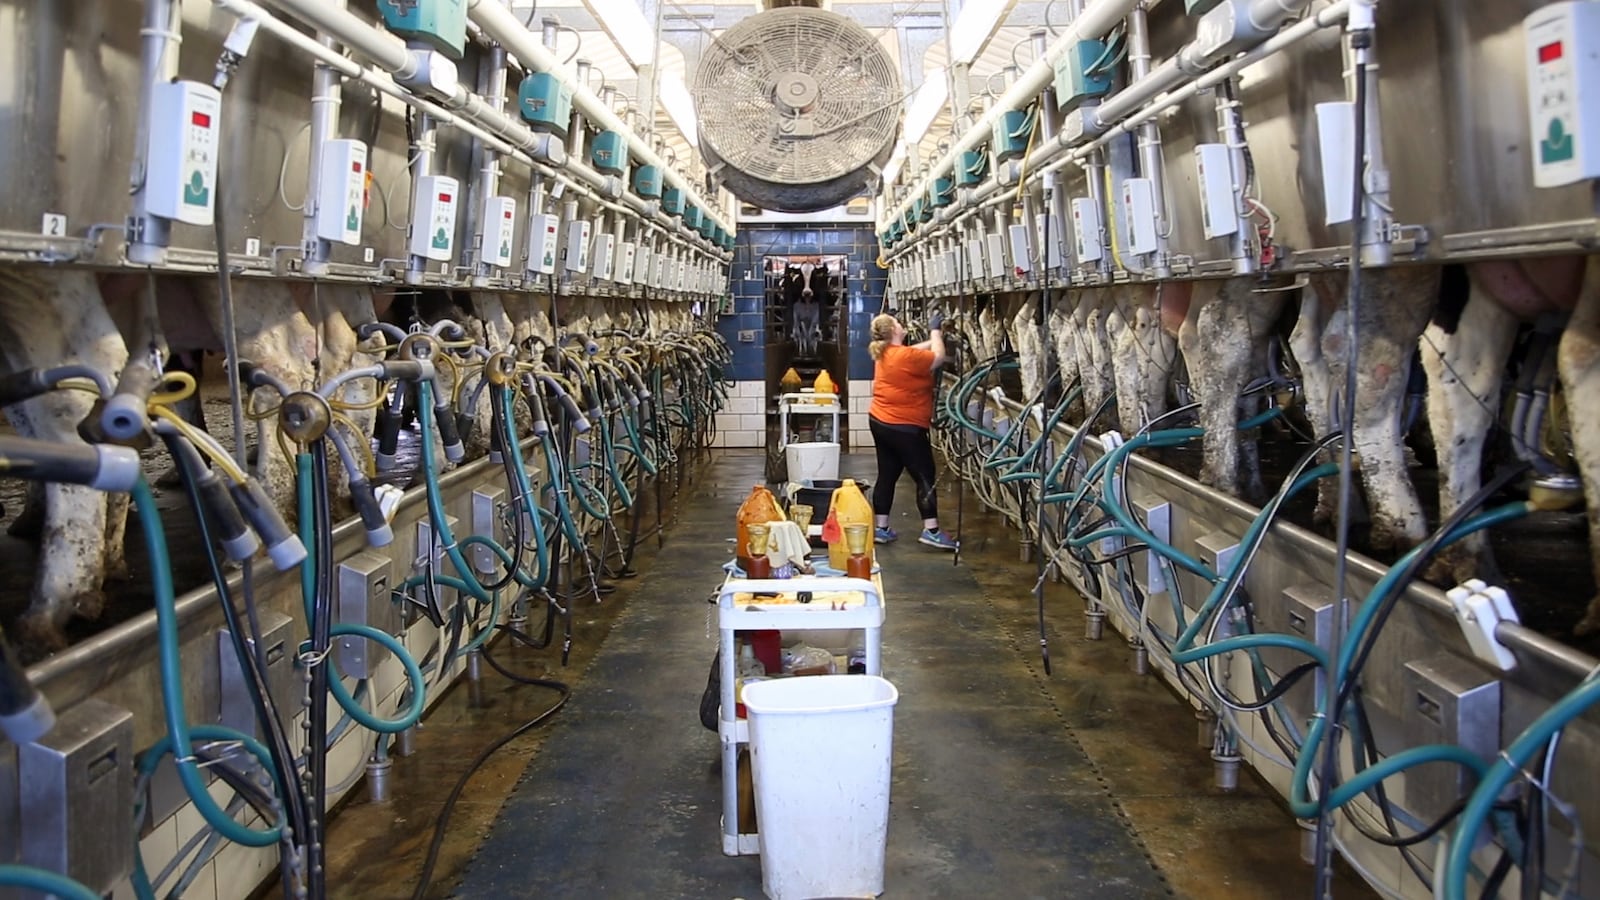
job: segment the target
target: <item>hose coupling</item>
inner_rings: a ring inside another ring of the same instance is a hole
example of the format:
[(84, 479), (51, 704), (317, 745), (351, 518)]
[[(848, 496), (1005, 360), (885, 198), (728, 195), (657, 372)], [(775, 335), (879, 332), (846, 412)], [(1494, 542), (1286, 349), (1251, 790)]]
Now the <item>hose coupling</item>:
[(279, 415), (279, 427), (290, 439), (301, 445), (307, 445), (323, 438), (332, 424), (332, 410), (327, 400), (313, 391), (297, 391), (284, 398)]

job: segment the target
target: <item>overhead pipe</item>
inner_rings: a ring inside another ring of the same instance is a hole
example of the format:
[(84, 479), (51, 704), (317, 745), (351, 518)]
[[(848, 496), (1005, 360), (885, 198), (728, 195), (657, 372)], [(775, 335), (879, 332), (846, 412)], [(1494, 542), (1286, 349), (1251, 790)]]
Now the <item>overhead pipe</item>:
[[(472, 205), (467, 211), (475, 246), (471, 248), (473, 265), (472, 284), (476, 287), (486, 287), (496, 267), (484, 261), (488, 255), (484, 245), (488, 224), (486, 216), (489, 198), (498, 195), (501, 172), (498, 152), (480, 143), (478, 148), (482, 161), (477, 173)], [(491, 46), (488, 53), (480, 63), (479, 86), (494, 109), (501, 109), (504, 103), (507, 79), (505, 50), (497, 44)]]
[[(1136, 142), (1139, 161), (1140, 175), (1150, 181), (1155, 229), (1156, 246), (1151, 259), (1151, 273), (1159, 278), (1170, 277), (1171, 271), (1169, 249), (1169, 213), (1166, 202), (1162, 145), (1159, 126), (1152, 121), (1142, 124), (1139, 128)], [(1147, 10), (1142, 2), (1128, 16), (1126, 34), (1130, 75), (1135, 84), (1148, 77), (1151, 70), (1152, 53), (1150, 48)]]
[[(1186, 44), (1161, 66), (1084, 114), (1082, 136), (1099, 134), (1140, 107), (1144, 103), (1192, 78), (1202, 75), (1215, 64), (1240, 51), (1249, 49), (1274, 35), (1284, 23), (1296, 17), (1313, 0), (1231, 0), (1231, 5), (1220, 5), (1201, 19), (1196, 31), (1197, 37)], [(1207, 27), (1213, 20), (1219, 27)]]
[[(342, 102), (342, 83), (338, 73), (326, 61), (314, 61), (306, 190), (303, 203), (302, 268), (308, 275), (319, 276), (327, 272), (331, 254), (331, 243), (318, 235), (316, 222), (320, 204), (322, 168), (319, 155), (323, 146), (338, 133), (339, 110)], [(320, 44), (330, 52), (338, 53), (337, 39), (322, 33), (318, 38)], [(343, 7), (347, 0), (327, 0), (331, 5)]]
[(131, 207), (125, 234), (126, 255), (130, 262), (143, 265), (159, 265), (164, 263), (171, 232), (171, 222), (148, 212), (147, 195), (149, 142), (152, 129), (154, 85), (174, 80), (178, 73), (178, 45), (180, 40), (181, 10), (179, 0), (146, 0), (141, 38), (138, 123), (136, 129), (130, 178), (132, 189)]
[(926, 192), (933, 174), (953, 168), (960, 154), (975, 149), (990, 136), (994, 122), (1006, 111), (1023, 108), (1054, 80), (1054, 63), (1080, 41), (1100, 38), (1126, 16), (1141, 0), (1099, 0), (1089, 6), (1064, 29), (1060, 37), (1024, 71), (999, 100), (954, 144), (927, 171), (916, 187), (880, 221), (880, 225), (902, 214), (914, 198)]
[[(1069, 128), (1056, 141), (1038, 147), (1025, 159), (1024, 170), (1044, 174), (1088, 159), (1095, 150), (1157, 117), (1161, 113), (1219, 84), (1251, 65), (1276, 54), (1323, 29), (1343, 21), (1353, 0), (1336, 0), (1311, 15), (1275, 33), (1268, 33), (1245, 22), (1239, 28), (1248, 30), (1242, 38), (1237, 31), (1230, 42), (1212, 41), (1211, 45), (1231, 53), (1244, 49), (1242, 54), (1207, 70), (1200, 64), (1205, 58), (1194, 41), (1169, 62), (1106, 100), (1089, 112), (1097, 127), (1108, 126), (1098, 134), (1073, 137)], [(1051, 47), (1045, 60), (1037, 60), (932, 171), (939, 171), (954, 154), (975, 147), (986, 138), (996, 117), (1003, 111), (1026, 106), (1052, 74), (1054, 60), (1064, 53), (1067, 42), (1096, 36), (1116, 23), (1103, 24), (1111, 6), (1133, 10), (1140, 1), (1103, 0), (1088, 9)], [(1242, 15), (1255, 14), (1257, 24), (1264, 19), (1279, 22), (1308, 5), (1300, 0), (1255, 0)], [(925, 184), (907, 194), (879, 224), (894, 221), (926, 188)], [(1265, 39), (1251, 47), (1248, 42), (1265, 33)], [(1224, 54), (1218, 49), (1210, 59)]]
[[(705, 202), (689, 181), (665, 163), (646, 141), (627, 128), (626, 124), (586, 85), (572, 83), (572, 79), (565, 73), (559, 60), (537, 40), (508, 8), (493, 0), (468, 0), (470, 18), (488, 34), (502, 44), (524, 64), (554, 74), (572, 88), (574, 107), (584, 113), (590, 122), (603, 129), (617, 132), (627, 138), (631, 152), (639, 164), (661, 167), (667, 182), (681, 189), (687, 201), (698, 203), (704, 211), (713, 213), (713, 220), (731, 233), (734, 229), (716, 213), (715, 207)], [(320, 0), (294, 0), (294, 2), (315, 4)]]
[(1125, 118), (1113, 128), (1093, 140), (1074, 148), (1069, 155), (1052, 161), (1045, 150), (1040, 150), (1029, 156), (1026, 164), (1029, 171), (1044, 172), (1057, 169), (1087, 157), (1092, 151), (1123, 135), (1129, 134), (1139, 125), (1152, 121), (1162, 113), (1205, 91), (1215, 88), (1244, 69), (1278, 53), (1319, 31), (1342, 22), (1346, 17), (1352, 0), (1337, 0), (1329, 6), (1283, 30), (1254, 48), (1190, 81), (1182, 87), (1168, 92)]
[[(1087, 160), (1094, 151), (1154, 120), (1164, 112), (1185, 102), (1203, 91), (1211, 90), (1244, 69), (1287, 49), (1319, 31), (1339, 24), (1346, 18), (1352, 0), (1337, 0), (1304, 19), (1282, 30), (1255, 47), (1179, 87), (1162, 95), (1126, 117), (1114, 127), (1095, 138), (1073, 148), (1067, 155), (1052, 159), (1058, 152), (1054, 147), (1039, 148), (1029, 155), (1022, 167), (1029, 173), (1043, 174)], [(926, 230), (907, 242), (885, 257), (889, 262), (901, 258), (926, 235)], [(988, 182), (976, 189), (979, 196), (993, 189)], [(998, 167), (991, 180), (1002, 177), (1005, 167)], [(1106, 105), (1099, 106), (1102, 116)]]
[[(214, 4), (241, 17), (252, 18), (275, 35), (320, 60), (347, 77), (355, 78), (403, 101), (434, 118), (437, 124), (451, 124), (480, 139), (503, 156), (518, 158), (549, 177), (576, 189), (581, 184), (614, 200), (625, 195), (620, 180), (601, 174), (581, 160), (567, 159), (564, 145), (551, 135), (535, 132), (470, 92), (457, 87), (449, 96), (426, 98), (414, 93), (416, 80), (420, 77), (422, 56), (407, 49), (402, 40), (371, 25), (348, 11), (316, 0), (265, 0), (274, 6), (333, 37), (391, 77), (385, 77), (325, 47), (281, 21), (251, 0), (213, 0)], [(527, 58), (513, 47), (505, 45), (521, 59)]]

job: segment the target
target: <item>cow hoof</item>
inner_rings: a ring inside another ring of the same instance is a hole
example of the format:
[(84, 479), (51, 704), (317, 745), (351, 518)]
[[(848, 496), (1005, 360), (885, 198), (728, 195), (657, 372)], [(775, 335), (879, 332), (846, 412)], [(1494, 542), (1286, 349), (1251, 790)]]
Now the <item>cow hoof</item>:
[(74, 597), (72, 605), (73, 615), (78, 618), (91, 621), (98, 620), (102, 615), (105, 604), (105, 593), (100, 590), (84, 591)]
[(1587, 614), (1573, 629), (1573, 634), (1578, 637), (1584, 637), (1600, 632), (1600, 597), (1590, 602)]
[(43, 531), (45, 510), (43, 503), (28, 503), (23, 506), (22, 510), (7, 528), (7, 535), (23, 540), (32, 541), (39, 541)]
[(36, 611), (30, 610), (18, 618), (11, 630), (15, 636), (16, 642), (22, 656), (36, 659), (63, 649), (68, 645), (60, 623), (56, 622), (49, 611)]

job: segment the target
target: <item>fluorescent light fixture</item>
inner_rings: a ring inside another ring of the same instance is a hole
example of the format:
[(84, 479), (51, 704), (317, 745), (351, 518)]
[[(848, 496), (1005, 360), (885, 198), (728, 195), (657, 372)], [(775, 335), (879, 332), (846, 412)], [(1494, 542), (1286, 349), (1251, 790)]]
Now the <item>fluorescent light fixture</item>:
[(951, 39), (951, 49), (952, 59), (955, 64), (971, 64), (991, 38), (1011, 4), (1010, 0), (965, 0), (952, 28)]
[(584, 0), (584, 4), (634, 68), (649, 64), (654, 60), (655, 53), (654, 30), (634, 0)]
[(948, 97), (948, 86), (944, 67), (938, 67), (926, 73), (924, 81), (914, 97), (906, 115), (902, 139), (906, 145), (919, 143), (943, 107)]
[(897, 142), (882, 172), (882, 181), (886, 186), (893, 183), (907, 157), (907, 146), (904, 139)]
[(695, 110), (692, 98), (678, 73), (663, 73), (659, 87), (659, 98), (666, 111), (692, 149), (697, 148), (698, 144)]

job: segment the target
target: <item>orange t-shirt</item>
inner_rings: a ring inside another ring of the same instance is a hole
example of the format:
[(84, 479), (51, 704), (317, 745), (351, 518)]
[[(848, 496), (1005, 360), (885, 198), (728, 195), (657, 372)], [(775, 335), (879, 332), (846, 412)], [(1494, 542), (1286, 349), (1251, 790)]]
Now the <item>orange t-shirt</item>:
[(889, 345), (876, 363), (872, 402), (868, 414), (882, 423), (931, 428), (934, 400), (934, 377), (932, 368), (935, 357), (933, 351), (902, 345)]

